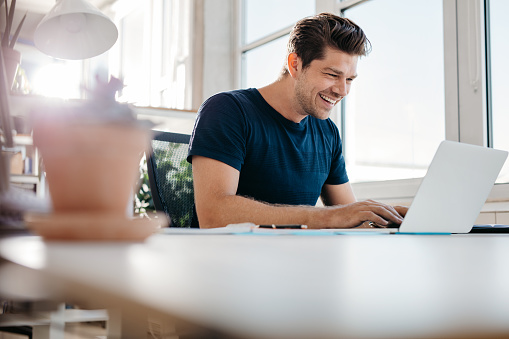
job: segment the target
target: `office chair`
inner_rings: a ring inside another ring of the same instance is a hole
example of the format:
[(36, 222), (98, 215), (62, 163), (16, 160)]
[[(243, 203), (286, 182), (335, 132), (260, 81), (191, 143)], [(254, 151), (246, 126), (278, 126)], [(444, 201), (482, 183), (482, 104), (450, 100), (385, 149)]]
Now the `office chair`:
[(147, 168), (153, 203), (156, 210), (165, 212), (170, 218), (170, 227), (191, 227), (193, 217), (194, 195), (192, 173), (192, 167), (187, 161), (188, 146), (190, 139), (190, 135), (181, 134), (166, 132), (160, 132), (152, 139), (152, 153), (147, 160)]

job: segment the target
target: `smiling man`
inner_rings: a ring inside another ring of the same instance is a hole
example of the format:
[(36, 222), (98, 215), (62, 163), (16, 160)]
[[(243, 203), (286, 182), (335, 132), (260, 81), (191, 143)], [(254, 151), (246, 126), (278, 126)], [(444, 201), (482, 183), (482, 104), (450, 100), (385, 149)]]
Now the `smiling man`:
[[(305, 224), (310, 228), (355, 227), (366, 221), (372, 221), (380, 225), (401, 222), (407, 208), (390, 206), (370, 200), (357, 203), (348, 179), (342, 152), (342, 145), (338, 129), (329, 117), (331, 111), (349, 92), (353, 81), (357, 76), (357, 60), (368, 53), (370, 44), (361, 28), (350, 20), (326, 12), (298, 21), (290, 35), (286, 61), (279, 79), (265, 87), (219, 93), (205, 101), (199, 110), (189, 149), (188, 161), (192, 163), (197, 217), (194, 222), (204, 228), (225, 226), (232, 223), (251, 222), (257, 224)], [(321, 196), (325, 207), (314, 207)]]

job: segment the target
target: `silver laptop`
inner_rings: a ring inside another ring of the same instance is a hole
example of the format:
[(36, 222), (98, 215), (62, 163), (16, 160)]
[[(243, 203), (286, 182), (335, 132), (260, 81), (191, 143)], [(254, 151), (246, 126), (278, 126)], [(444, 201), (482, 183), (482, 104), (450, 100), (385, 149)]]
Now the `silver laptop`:
[(484, 147), (450, 141), (443, 141), (439, 146), (437, 151), (420, 186), (403, 222), (399, 228), (389, 229), (370, 228), (366, 229), (348, 229), (354, 231), (368, 231), (398, 233), (468, 233), (472, 228), (488, 196), (507, 157), (508, 152)]

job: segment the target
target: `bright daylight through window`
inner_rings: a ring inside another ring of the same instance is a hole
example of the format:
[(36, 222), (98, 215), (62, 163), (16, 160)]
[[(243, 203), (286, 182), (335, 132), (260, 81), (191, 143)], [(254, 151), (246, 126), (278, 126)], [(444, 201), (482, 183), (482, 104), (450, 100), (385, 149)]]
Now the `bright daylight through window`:
[[(243, 69), (244, 73), (242, 77), (243, 81), (242, 88), (255, 88), (262, 87), (276, 80), (276, 79), (283, 67), (284, 61), (286, 54), (286, 45), (289, 36), (286, 35), (282, 37), (244, 53), (242, 62), (244, 66)], [(263, 71), (259, 71), (259, 65), (263, 65)]]
[(445, 137), (444, 90), (443, 19), (442, 0), (412, 1), (387, 0), (366, 2), (345, 11), (345, 16), (353, 20), (363, 28), (372, 44), (372, 52), (366, 57), (361, 58), (358, 65), (358, 78), (354, 81), (350, 95), (346, 99), (344, 139), (345, 155), (351, 181), (358, 182), (413, 178), (418, 178), (423, 176), (439, 144)]
[(270, 83), (276, 80), (283, 66), (286, 53), (286, 44), (288, 40), (288, 35), (283, 33), (282, 36), (273, 40), (260, 42), (261, 40), (292, 26), (301, 18), (315, 14), (315, 1), (305, 0), (280, 0), (276, 1), (266, 0), (243, 0), (243, 13), (244, 20), (242, 44), (243, 48), (242, 59), (242, 73), (241, 88), (261, 87)]
[[(490, 19), (491, 54), (491, 83), (492, 115), (493, 147), (506, 150), (509, 150), (509, 135), (508, 131), (509, 123), (509, 101), (506, 94), (509, 93), (509, 84), (507, 80), (509, 76), (509, 65), (507, 62), (507, 56), (509, 53), (509, 45), (507, 42), (507, 38), (509, 31), (509, 23), (505, 15), (509, 12), (509, 1), (505, 0), (490, 0), (490, 11), (489, 15)], [(509, 162), (506, 163), (497, 181), (499, 182), (509, 183)]]
[(315, 11), (315, 1), (311, 0), (280, 0), (276, 1), (270, 0), (243, 0), (243, 10), (245, 21), (244, 30), (243, 44), (249, 44), (264, 37), (268, 36), (280, 30), (294, 25), (296, 21), (306, 16), (314, 15)]

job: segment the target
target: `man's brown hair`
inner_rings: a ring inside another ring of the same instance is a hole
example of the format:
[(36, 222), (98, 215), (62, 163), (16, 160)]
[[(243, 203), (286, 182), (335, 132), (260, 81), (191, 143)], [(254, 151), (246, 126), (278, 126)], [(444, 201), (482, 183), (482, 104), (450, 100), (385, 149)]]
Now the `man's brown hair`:
[[(302, 61), (302, 67), (307, 68), (314, 59), (323, 59), (325, 47), (330, 47), (341, 51), (351, 55), (365, 56), (371, 51), (371, 45), (362, 29), (350, 19), (345, 18), (329, 13), (322, 13), (314, 16), (305, 18), (297, 22), (290, 35), (287, 47), (287, 55), (291, 53), (296, 53)], [(283, 71), (283, 75), (289, 73), (285, 65)]]

